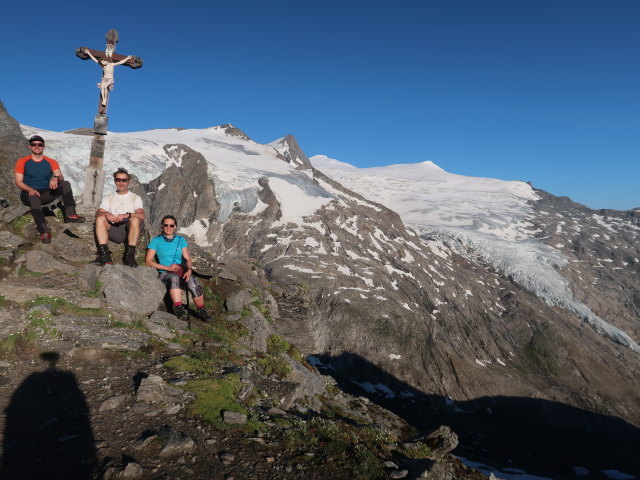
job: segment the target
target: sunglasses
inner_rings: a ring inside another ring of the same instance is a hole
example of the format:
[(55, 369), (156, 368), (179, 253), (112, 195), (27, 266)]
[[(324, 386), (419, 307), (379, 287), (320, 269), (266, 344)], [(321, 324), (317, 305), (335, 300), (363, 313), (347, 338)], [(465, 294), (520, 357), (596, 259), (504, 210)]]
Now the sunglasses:
[(129, 179), (121, 178), (115, 178), (115, 182), (120, 183), (125, 183), (129, 182)]
[(30, 143), (30, 146), (37, 147), (44, 147), (44, 143), (38, 142), (33, 142), (35, 143)]
[(171, 224), (163, 223), (162, 226), (164, 227), (171, 228), (175, 228), (176, 226), (175, 224)]

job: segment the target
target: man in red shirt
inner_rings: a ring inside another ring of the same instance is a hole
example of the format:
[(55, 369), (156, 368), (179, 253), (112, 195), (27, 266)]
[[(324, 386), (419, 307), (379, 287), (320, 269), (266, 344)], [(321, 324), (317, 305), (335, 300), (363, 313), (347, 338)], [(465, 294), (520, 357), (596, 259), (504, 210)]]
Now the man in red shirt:
[(62, 197), (64, 217), (65, 223), (84, 223), (85, 218), (75, 213), (75, 203), (70, 183), (64, 179), (57, 161), (43, 155), (45, 142), (41, 136), (35, 135), (28, 140), (32, 154), (17, 160), (15, 168), (15, 184), (21, 190), (20, 197), (23, 204), (29, 206), (42, 242), (51, 243), (51, 233), (44, 216), (41, 205), (50, 203), (58, 197)]

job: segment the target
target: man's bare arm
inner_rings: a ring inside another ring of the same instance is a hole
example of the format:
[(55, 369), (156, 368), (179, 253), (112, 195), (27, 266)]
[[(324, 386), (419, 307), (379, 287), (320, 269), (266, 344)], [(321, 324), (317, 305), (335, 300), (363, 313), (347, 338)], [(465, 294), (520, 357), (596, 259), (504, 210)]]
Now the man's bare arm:
[(58, 188), (59, 182), (60, 184), (63, 180), (63, 176), (60, 169), (57, 169), (53, 171), (53, 175), (51, 179), (50, 180), (50, 186), (49, 184), (50, 189), (54, 190)]
[(39, 192), (35, 189), (31, 187), (30, 187), (24, 183), (24, 174), (15, 172), (15, 183), (18, 188), (29, 193), (29, 195), (33, 195), (40, 196)]
[(133, 218), (137, 218), (142, 221), (143, 220), (145, 219), (145, 214), (144, 209), (140, 208), (138, 209), (136, 209), (134, 213), (131, 214), (132, 219)]

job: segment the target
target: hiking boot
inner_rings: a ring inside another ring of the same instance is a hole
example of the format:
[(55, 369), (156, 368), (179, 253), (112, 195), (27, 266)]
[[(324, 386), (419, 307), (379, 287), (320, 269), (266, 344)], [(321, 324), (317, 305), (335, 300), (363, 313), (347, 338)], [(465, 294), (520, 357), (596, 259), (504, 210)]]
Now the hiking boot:
[(212, 321), (211, 320), (212, 318), (211, 317), (204, 307), (200, 308), (198, 308), (198, 315), (201, 321), (206, 322)]
[(177, 318), (183, 320), (183, 321), (187, 321), (189, 317), (189, 313), (188, 312), (183, 305), (179, 305), (179, 306), (174, 307), (174, 312)]
[(139, 266), (135, 258), (136, 246), (130, 245), (125, 245), (125, 252), (123, 256), (123, 264), (127, 266), (135, 268)]
[(52, 237), (50, 232), (40, 233), (40, 237), (43, 244), (47, 244), (51, 243), (51, 239)]
[(64, 218), (64, 222), (67, 223), (84, 223), (86, 219), (84, 217), (77, 214), (71, 214), (69, 215), (65, 215)]
[(106, 264), (113, 264), (111, 253), (108, 248), (108, 244), (99, 244), (97, 247), (97, 257), (95, 261), (96, 265), (102, 266)]

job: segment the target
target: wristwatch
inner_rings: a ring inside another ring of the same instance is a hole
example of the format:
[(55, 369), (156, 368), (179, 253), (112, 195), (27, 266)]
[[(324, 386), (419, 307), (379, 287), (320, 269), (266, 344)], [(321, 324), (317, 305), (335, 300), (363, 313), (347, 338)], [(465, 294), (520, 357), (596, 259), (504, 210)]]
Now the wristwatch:
[(130, 211), (128, 214), (128, 218), (130, 219), (132, 214), (131, 213)]

